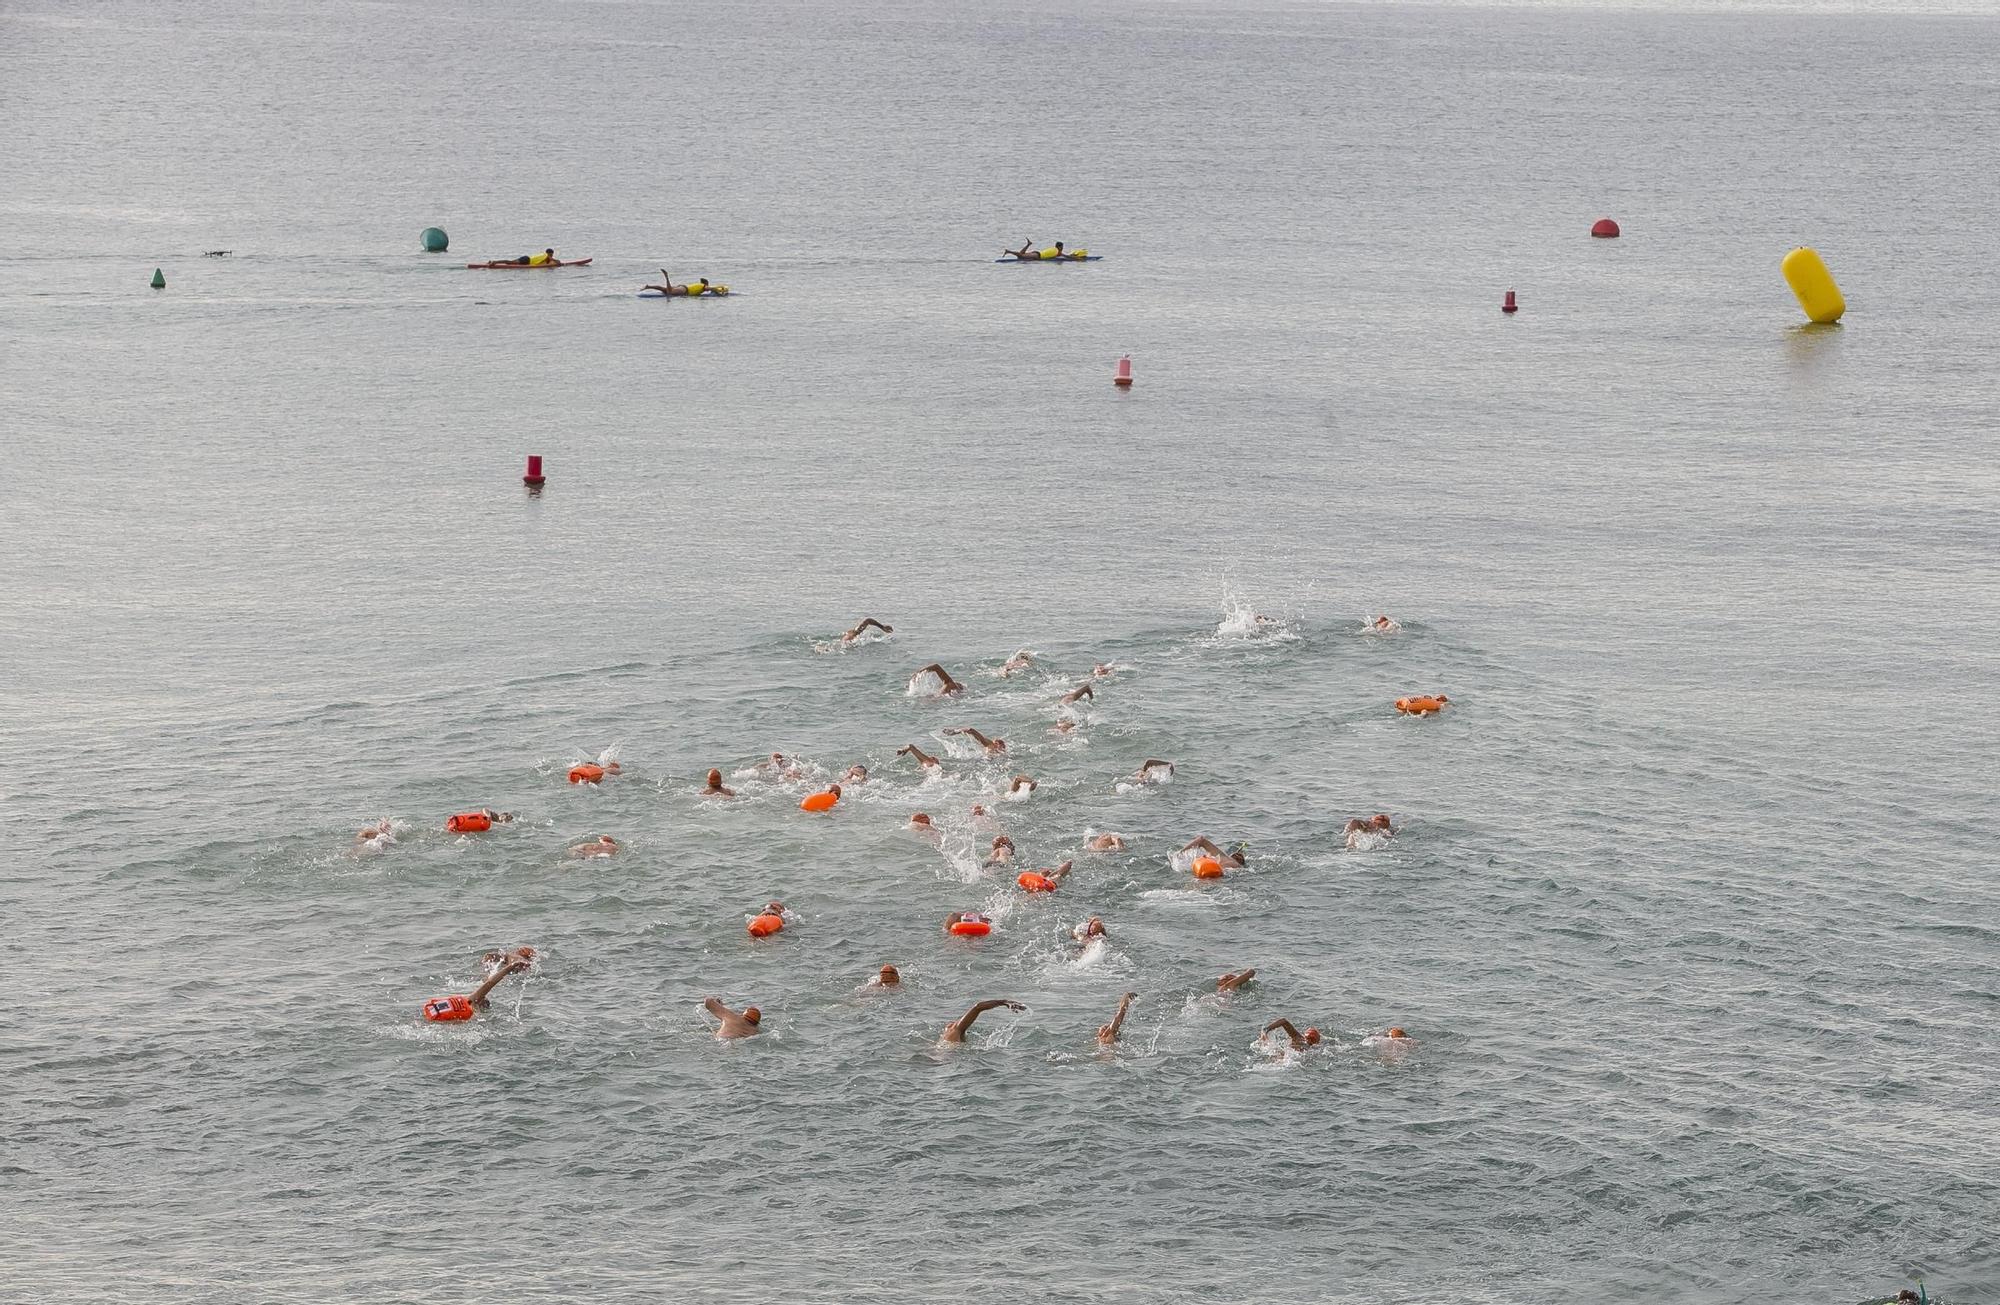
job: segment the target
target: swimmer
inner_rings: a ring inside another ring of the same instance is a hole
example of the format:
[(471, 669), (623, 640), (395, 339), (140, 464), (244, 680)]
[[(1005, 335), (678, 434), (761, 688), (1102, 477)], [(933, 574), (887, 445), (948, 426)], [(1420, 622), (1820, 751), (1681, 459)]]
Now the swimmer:
[(1400, 632), (1402, 628), (1399, 623), (1386, 615), (1378, 615), (1368, 628), (1373, 632), (1379, 634), (1390, 634)]
[(893, 964), (884, 964), (876, 975), (865, 986), (870, 988), (881, 989), (895, 988), (901, 985), (901, 977), (899, 971)]
[[(509, 975), (526, 970), (535, 962), (536, 954), (532, 947), (519, 947), (504, 953), (490, 952), (482, 960), (488, 977), (465, 999), (475, 1011), (488, 1009), (488, 994)], [(446, 1018), (465, 1018), (461, 1015)], [(436, 999), (440, 1002), (453, 999)], [(425, 1011), (429, 1018), (429, 1006)]]
[(955, 1022), (945, 1028), (940, 1038), (941, 1044), (959, 1044), (964, 1042), (965, 1036), (978, 1016), (989, 1010), (1004, 1007), (1019, 1012), (1027, 1009), (1022, 1003), (1009, 999), (989, 999), (977, 1003)]
[(704, 1006), (709, 1013), (715, 1016), (719, 1023), (714, 1035), (719, 1040), (746, 1038), (760, 1032), (761, 1012), (756, 1006), (749, 1006), (739, 1013), (725, 1006), (715, 996), (704, 1000)]
[(896, 755), (899, 757), (907, 755), (912, 757), (925, 769), (938, 768), (941, 764), (938, 758), (924, 752), (921, 748), (914, 744), (910, 744), (898, 749)]
[(969, 737), (979, 744), (990, 755), (1007, 752), (1006, 740), (989, 738), (975, 728), (967, 727), (957, 727), (944, 729), (942, 733), (947, 736), (964, 736)]
[(1086, 844), (1086, 850), (1099, 853), (1125, 850), (1125, 843), (1120, 835), (1107, 833), (1090, 837)]
[(1069, 719), (1058, 719), (1051, 727), (1051, 732), (1059, 736), (1067, 736), (1077, 728), (1077, 723)]
[(1132, 1003), (1136, 998), (1136, 993), (1126, 992), (1122, 997), (1112, 1021), (1100, 1027), (1097, 1032), (1097, 1041), (1100, 1047), (1110, 1047), (1118, 1041), (1119, 1035)]
[(1366, 845), (1366, 840), (1378, 836), (1385, 840), (1399, 832), (1393, 827), (1390, 816), (1385, 813), (1379, 813), (1367, 819), (1352, 818), (1347, 821), (1344, 830), (1347, 849), (1358, 850)]
[(1302, 1034), (1288, 1019), (1280, 1018), (1265, 1026), (1262, 1032), (1267, 1035), (1276, 1030), (1282, 1030), (1286, 1035), (1292, 1050), (1303, 1051), (1319, 1044), (1322, 1035), (1316, 1027), (1308, 1027)]
[(1108, 938), (1108, 932), (1100, 916), (1091, 916), (1088, 921), (1075, 927), (1072, 932), (1073, 937), (1079, 942), (1087, 944), (1093, 939)]
[(990, 851), (985, 863), (990, 866), (1011, 863), (1016, 851), (1015, 846), (1011, 838), (1003, 834), (995, 836), (992, 841)]
[(1114, 674), (1116, 669), (1111, 663), (1101, 662), (1094, 665), (1091, 673), (1094, 678), (1107, 678)]
[(922, 668), (911, 676), (909, 688), (912, 693), (917, 692), (917, 681), (927, 674), (937, 676), (942, 687), (933, 696), (944, 696), (957, 694), (963, 691), (965, 686), (953, 678), (940, 664), (933, 663)]
[(1150, 784), (1163, 783), (1172, 779), (1175, 774), (1175, 765), (1170, 761), (1150, 758), (1143, 762), (1136, 775), (1139, 784)]
[(619, 844), (609, 835), (601, 835), (596, 839), (569, 848), (569, 855), (581, 858), (608, 858), (619, 852)]
[(1247, 968), (1240, 971), (1223, 974), (1216, 982), (1216, 990), (1218, 994), (1225, 994), (1246, 986), (1255, 976), (1256, 972), (1254, 968)]
[(396, 842), (393, 834), (392, 821), (388, 818), (384, 818), (359, 830), (355, 837), (356, 842), (365, 850), (379, 850)]
[(841, 778), (841, 783), (852, 784), (864, 783), (868, 778), (868, 771), (865, 765), (856, 764), (847, 769)]
[(793, 780), (801, 778), (803, 773), (795, 759), (789, 760), (780, 752), (773, 752), (766, 761), (758, 763), (756, 769), (770, 774), (779, 779)]
[(1033, 666), (1033, 658), (1031, 653), (1024, 649), (1017, 652), (1002, 665), (999, 672), (1002, 677), (1008, 677), (1018, 671), (1029, 669)]
[(982, 804), (974, 803), (969, 810), (969, 814), (974, 824), (983, 829), (990, 829), (998, 827), (990, 808)]
[(1060, 888), (1072, 867), (1072, 862), (1066, 861), (1050, 870), (1025, 871), (1018, 878), (1017, 882), (1020, 887), (1029, 892), (1053, 892)]
[(1230, 851), (1225, 852), (1205, 836), (1198, 836), (1179, 850), (1184, 854), (1196, 851), (1203, 851), (1224, 865), (1239, 869), (1244, 867), (1247, 861), (1246, 845), (1240, 842)]
[(1037, 781), (1024, 774), (1019, 774), (1012, 778), (1008, 792), (1010, 796), (1017, 794), (1034, 792), (1038, 786)]
[(1066, 705), (1073, 705), (1083, 698), (1089, 698), (1094, 702), (1095, 695), (1092, 685), (1086, 683), (1060, 696), (1060, 702)]
[(842, 643), (852, 643), (860, 639), (864, 633), (870, 629), (879, 631), (885, 636), (893, 634), (893, 628), (871, 617), (863, 619), (839, 638)]
[(927, 833), (935, 837), (939, 831), (931, 818), (927, 813), (917, 812), (911, 815), (906, 827), (912, 831)]
[(707, 774), (705, 787), (701, 795), (705, 798), (732, 798), (737, 795), (734, 790), (725, 786), (722, 782), (722, 775), (719, 769), (711, 768)]
[(615, 759), (602, 759), (599, 763), (606, 777), (619, 775), (623, 772), (621, 764)]

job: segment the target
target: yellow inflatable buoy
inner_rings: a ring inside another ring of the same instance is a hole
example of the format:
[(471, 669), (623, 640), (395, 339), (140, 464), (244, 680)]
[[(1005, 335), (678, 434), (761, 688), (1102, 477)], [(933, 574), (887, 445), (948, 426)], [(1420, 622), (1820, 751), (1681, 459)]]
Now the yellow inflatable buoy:
[(1843, 296), (1820, 256), (1812, 248), (1798, 247), (1786, 255), (1781, 266), (1783, 275), (1809, 320), (1817, 324), (1830, 324), (1839, 320), (1846, 308)]

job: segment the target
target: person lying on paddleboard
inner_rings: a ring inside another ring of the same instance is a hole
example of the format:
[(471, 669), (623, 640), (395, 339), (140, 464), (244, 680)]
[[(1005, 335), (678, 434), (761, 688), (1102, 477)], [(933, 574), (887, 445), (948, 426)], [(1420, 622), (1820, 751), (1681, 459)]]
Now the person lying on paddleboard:
[(642, 287), (642, 292), (655, 292), (670, 297), (697, 297), (707, 292), (711, 286), (707, 278), (702, 278), (698, 282), (688, 285), (674, 285), (667, 270), (662, 268), (663, 285), (655, 285), (649, 284)]
[(498, 262), (511, 262), (518, 265), (527, 266), (538, 266), (551, 265), (558, 262), (555, 252), (551, 247), (536, 255), (523, 255), (511, 260), (494, 260)]

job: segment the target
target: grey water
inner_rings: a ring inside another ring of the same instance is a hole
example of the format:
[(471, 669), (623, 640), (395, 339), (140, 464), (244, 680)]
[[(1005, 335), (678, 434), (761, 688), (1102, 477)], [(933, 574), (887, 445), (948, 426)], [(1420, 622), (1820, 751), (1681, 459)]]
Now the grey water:
[[(611, 1300), (615, 1301), (1874, 1301), (1918, 1280), (1942, 1302), (2000, 1300), (2000, 966), (1996, 360), (2000, 19), (1992, 8), (1229, 3), (256, 3), (11, 0), (0, 6), (0, 812), (0, 1299), (43, 1302)], [(524, 943), (543, 953), (472, 1025), (425, 1026), (420, 1003), (478, 982), (481, 952)], [(1796, 244), (1820, 250), (1851, 304), (1838, 327), (1807, 329), (1777, 267)], [(978, 854), (1003, 829), (1034, 867), (1077, 858), (1060, 892), (1030, 899)], [(1246, 869), (1201, 885), (1170, 859), (1195, 834), (1249, 846)], [(760, 1037), (721, 1044), (697, 1007), (709, 995), (766, 1012)], [(731, 285), (724, 301), (640, 301), (662, 269)], [(1023, 238), (1090, 248), (1087, 265), (996, 266)], [(1320, 1050), (1279, 1055), (1257, 1032), (1279, 1016), (1328, 1031)], [(874, 774), (823, 818), (796, 801), (858, 762)], [(1347, 851), (1343, 822), (1383, 810), (1403, 827), (1385, 847)], [(521, 818), (476, 839), (442, 832), (450, 812), (491, 804)], [(1019, 999), (950, 1049), (938, 1030), (983, 997)], [(467, 271), (549, 245), (588, 268)], [(904, 692), (932, 660), (968, 684), (944, 703)], [(796, 920), (758, 944), (743, 921), (774, 896)], [(626, 773), (593, 789), (563, 773), (610, 749)], [(1117, 1051), (1093, 1039), (1124, 991), (1139, 995)], [(979, 943), (944, 936), (947, 911), (997, 915)], [(747, 773), (773, 749), (805, 759), (797, 782)], [(1148, 756), (1178, 763), (1171, 785), (1121, 786)], [(959, 725), (1008, 738), (1004, 761), (969, 755)], [(695, 796), (708, 767), (743, 776), (730, 803)], [(843, 649), (835, 636), (867, 614), (895, 636)], [(1441, 717), (1399, 717), (1396, 697), (1447, 692)], [(1057, 700), (1102, 661), (1117, 670), (1073, 710)], [(398, 841), (368, 855), (353, 831), (386, 816)], [(564, 855), (597, 833), (625, 842), (609, 861)], [(904, 969), (902, 993), (858, 991), (885, 961)], [(934, 777), (895, 755), (911, 741), (945, 757)], [(1086, 953), (1069, 931), (1095, 913), (1111, 938)], [(1258, 982), (1219, 1001), (1214, 977), (1246, 965)]]

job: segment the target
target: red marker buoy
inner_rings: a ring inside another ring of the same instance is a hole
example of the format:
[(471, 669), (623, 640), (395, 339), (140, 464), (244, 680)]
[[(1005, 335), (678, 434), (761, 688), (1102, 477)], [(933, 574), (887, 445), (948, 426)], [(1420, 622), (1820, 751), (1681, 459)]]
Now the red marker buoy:
[(1513, 314), (1519, 309), (1516, 300), (1516, 292), (1508, 289), (1505, 293), (1502, 310), (1506, 314)]
[(1131, 358), (1127, 355), (1120, 358), (1114, 381), (1114, 385), (1120, 388), (1129, 388), (1133, 383)]
[(1609, 217), (1605, 217), (1598, 220), (1593, 226), (1590, 233), (1592, 237), (1601, 238), (1615, 238), (1620, 236), (1620, 229), (1617, 223)]
[(523, 480), (523, 484), (532, 487), (539, 487), (543, 485), (545, 480), (542, 466), (542, 457), (538, 455), (529, 455), (527, 459), (527, 468)]

